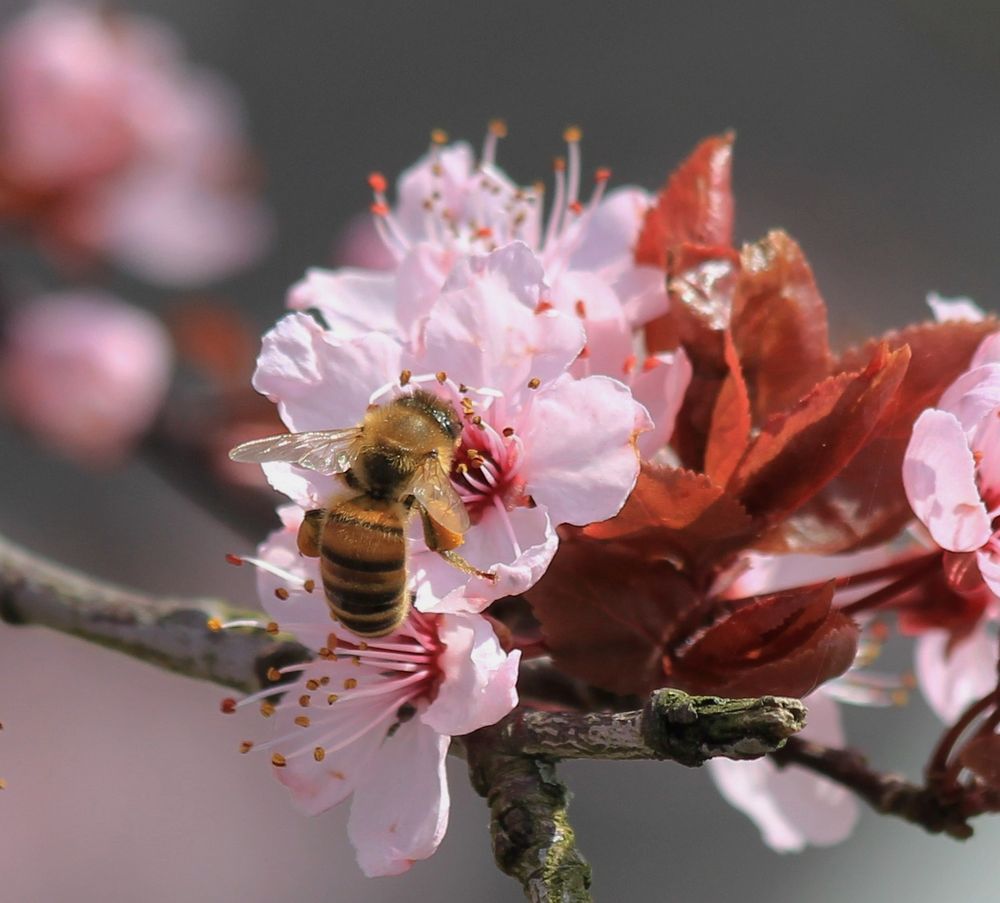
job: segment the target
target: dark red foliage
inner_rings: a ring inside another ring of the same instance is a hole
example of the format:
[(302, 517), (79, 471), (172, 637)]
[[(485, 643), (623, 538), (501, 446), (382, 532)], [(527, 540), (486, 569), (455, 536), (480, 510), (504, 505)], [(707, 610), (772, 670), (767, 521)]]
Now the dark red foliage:
[(761, 423), (770, 415), (791, 407), (831, 372), (832, 362), (828, 343), (826, 306), (816, 287), (811, 269), (798, 245), (783, 231), (773, 231), (760, 241), (744, 247), (741, 257), (742, 275), (733, 301), (732, 332), (753, 406), (754, 422)]
[(719, 486), (726, 486), (749, 445), (752, 421), (749, 395), (741, 364), (731, 335), (728, 331), (725, 335), (724, 357), (728, 370), (716, 397), (708, 434), (704, 465), (705, 473)]
[(689, 579), (667, 559), (651, 557), (648, 544), (638, 535), (621, 540), (597, 540), (578, 530), (566, 535), (559, 552), (542, 581), (527, 593), (557, 667), (596, 686), (620, 694), (641, 694), (666, 684), (693, 691), (733, 696), (771, 694), (805, 696), (823, 682), (844, 672), (854, 659), (859, 631), (852, 620), (831, 607), (833, 584), (734, 602), (703, 600)]
[(909, 438), (914, 421), (925, 408), (933, 407), (944, 391), (967, 367), (977, 347), (986, 336), (996, 331), (999, 325), (996, 319), (988, 318), (980, 322), (955, 321), (917, 324), (873, 339), (857, 348), (846, 351), (834, 365), (834, 372), (852, 371), (865, 364), (876, 348), (883, 344), (894, 350), (909, 346), (912, 362), (893, 407), (890, 418), (880, 429), (880, 435)]
[(981, 576), (973, 553), (945, 553), (942, 557), (941, 566), (931, 569), (919, 584), (901, 597), (896, 605), (900, 630), (904, 634), (917, 635), (928, 630), (945, 629), (956, 639), (966, 636), (981, 619), (992, 597)]
[(740, 503), (704, 475), (677, 468), (661, 467), (644, 461), (636, 487), (622, 511), (615, 518), (586, 527), (583, 532), (588, 538), (609, 540), (631, 538), (636, 549), (641, 545), (655, 557), (668, 558), (689, 572), (697, 572), (745, 544), (753, 532), (753, 523)]
[(758, 548), (779, 552), (806, 552), (833, 554), (869, 547), (893, 538), (913, 516), (902, 487), (902, 462), (914, 421), (921, 411), (935, 403), (946, 388), (966, 368), (980, 340), (997, 329), (997, 320), (989, 319), (980, 323), (959, 322), (925, 323), (890, 333), (842, 355), (834, 365), (835, 373), (858, 368), (883, 342), (892, 350), (909, 347), (912, 359), (894, 400), (868, 442), (830, 483), (763, 539)]
[(669, 684), (691, 691), (731, 696), (781, 695), (801, 697), (807, 695), (824, 682), (845, 672), (854, 661), (859, 633), (857, 625), (849, 618), (832, 607), (834, 584), (830, 582), (820, 587), (781, 592), (753, 599), (725, 615), (679, 649), (665, 655), (664, 668)]
[(729, 489), (737, 495), (751, 514), (771, 523), (779, 521), (810, 499), (844, 467), (863, 446), (895, 397), (909, 362), (909, 352), (905, 346), (893, 352), (880, 345), (864, 370), (826, 378), (788, 412), (772, 417), (763, 427), (738, 467)]
[(702, 140), (691, 154), (669, 177), (658, 197), (656, 205), (647, 212), (635, 252), (637, 262), (654, 265), (666, 269), (669, 249), (684, 242), (705, 245), (731, 245), (733, 219), (733, 202), (731, 190), (732, 147), (735, 135), (729, 132)]
[(678, 620), (695, 606), (699, 598), (689, 580), (669, 561), (651, 557), (644, 546), (589, 538), (579, 531), (565, 531), (560, 549), (541, 581), (526, 593), (557, 667), (594, 685), (619, 694), (644, 693), (666, 684), (661, 663), (665, 647)]

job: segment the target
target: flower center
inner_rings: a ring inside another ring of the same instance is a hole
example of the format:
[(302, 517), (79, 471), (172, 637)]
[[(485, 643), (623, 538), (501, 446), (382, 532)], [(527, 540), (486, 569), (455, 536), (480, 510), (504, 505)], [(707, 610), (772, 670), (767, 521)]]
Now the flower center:
[(521, 441), (509, 427), (499, 432), (482, 417), (474, 416), (464, 429), (452, 469), (452, 480), (474, 523), (480, 519), (487, 508), (494, 507), (505, 513), (523, 503), (523, 482), (518, 477), (521, 461)]
[[(444, 647), (438, 636), (437, 617), (413, 610), (402, 628), (387, 638), (364, 641), (344, 631), (328, 633), (327, 644), (320, 648), (315, 661), (269, 669), (266, 678), (276, 683), (298, 675), (295, 683), (269, 687), (239, 701), (224, 699), (222, 709), (226, 713), (257, 703), (260, 714), (267, 719), (284, 712), (287, 728), (265, 743), (242, 742), (241, 752), (273, 750), (272, 764), (283, 768), (291, 760), (310, 757), (318, 763), (374, 730), (390, 732), (413, 716), (417, 706), (433, 700), (443, 677), (439, 662)], [(283, 624), (280, 629), (296, 632), (316, 625)], [(250, 622), (242, 621), (219, 626), (228, 627), (250, 626)], [(278, 624), (257, 625), (275, 634)], [(285, 694), (277, 704), (272, 700), (280, 693)]]

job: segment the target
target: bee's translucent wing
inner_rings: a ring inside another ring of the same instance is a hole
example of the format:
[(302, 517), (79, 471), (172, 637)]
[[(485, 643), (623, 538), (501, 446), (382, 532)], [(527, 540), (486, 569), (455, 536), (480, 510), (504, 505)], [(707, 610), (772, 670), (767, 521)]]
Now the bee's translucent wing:
[(443, 470), (437, 457), (429, 457), (418, 470), (410, 490), (418, 502), (426, 509), (433, 520), (448, 530), (458, 533), (464, 533), (469, 529), (470, 523), (469, 516), (464, 504), (452, 484), (447, 473)]
[(231, 450), (228, 456), (235, 461), (252, 463), (281, 462), (293, 463), (326, 475), (331, 475), (345, 472), (351, 467), (355, 457), (356, 443), (361, 434), (360, 427), (341, 430), (331, 430), (284, 434), (246, 442)]

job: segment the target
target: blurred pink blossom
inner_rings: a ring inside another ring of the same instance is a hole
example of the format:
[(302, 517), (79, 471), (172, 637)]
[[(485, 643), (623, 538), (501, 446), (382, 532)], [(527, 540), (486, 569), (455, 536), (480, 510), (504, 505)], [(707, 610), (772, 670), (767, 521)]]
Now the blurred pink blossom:
[[(567, 372), (585, 342), (579, 320), (551, 309), (538, 312), (536, 301), (544, 290), (540, 263), (525, 245), (515, 242), (483, 257), (471, 256), (457, 266), (413, 341), (401, 343), (395, 334), (375, 331), (342, 339), (304, 314), (287, 315), (265, 338), (253, 385), (277, 404), (284, 423), (294, 432), (351, 426), (359, 422), (370, 403), (382, 403), (398, 391), (401, 370), (412, 372), (410, 382), (449, 400), (466, 421), (452, 478), (473, 520), (461, 553), (477, 568), (497, 574), (495, 583), (457, 571), (413, 536), (412, 573), (418, 578), (416, 606), (426, 611), (480, 611), (496, 598), (523, 592), (541, 577), (557, 548), (556, 524), (582, 525), (614, 516), (630, 494), (638, 475), (637, 436), (651, 427), (649, 415), (622, 383), (602, 375), (576, 379)], [(306, 508), (325, 507), (341, 481), (285, 464), (266, 464), (265, 469), (273, 486)]]
[[(997, 641), (995, 620), (989, 619), (980, 622), (968, 635), (956, 638), (943, 631), (928, 632), (917, 638), (915, 654), (916, 673), (921, 691), (929, 706), (944, 723), (953, 723), (974, 702), (980, 699), (995, 688), (997, 683)], [(994, 603), (994, 615), (998, 612)]]
[(45, 296), (16, 311), (5, 323), (5, 342), (0, 362), (0, 386), (7, 413), (36, 438), (64, 454), (90, 464), (114, 464), (152, 422), (166, 393), (171, 373), (172, 353), (168, 333), (155, 317), (102, 292), (69, 292)]
[(37, 232), (42, 243), (69, 260), (105, 255), (151, 281), (179, 284), (200, 284), (250, 264), (261, 253), (269, 234), (268, 216), (247, 183), (251, 169), (237, 97), (221, 79), (188, 63), (173, 32), (151, 20), (86, 4), (54, 2), (40, 3), (9, 25), (0, 39), (0, 215), (22, 220)]
[[(798, 766), (780, 768), (768, 758), (751, 761), (738, 761), (716, 758), (709, 761), (709, 771), (720, 792), (729, 803), (750, 817), (760, 830), (765, 843), (778, 852), (799, 852), (808, 845), (827, 846), (842, 842), (850, 835), (860, 815), (857, 800), (846, 788)], [(804, 700), (808, 707), (808, 725), (800, 734), (802, 738), (838, 748), (845, 743), (838, 705), (822, 690), (818, 690)]]
[[(277, 531), (260, 547), (259, 591), (267, 614), (319, 654), (313, 662), (281, 669), (297, 679), (282, 688), (284, 699), (273, 709), (265, 702), (262, 712), (274, 720), (274, 738), (252, 748), (272, 751), (275, 776), (290, 789), (295, 804), (308, 815), (321, 812), (354, 795), (347, 828), (362, 870), (369, 876), (397, 875), (435, 851), (447, 828), (449, 805), (445, 761), (451, 738), (499, 721), (518, 704), (515, 686), (520, 652), (505, 653), (486, 618), (473, 614), (426, 615), (414, 610), (400, 629), (388, 636), (361, 643), (351, 634), (335, 627), (321, 591), (306, 592), (305, 580), (321, 585), (318, 561), (299, 556), (295, 538), (301, 512), (292, 505), (282, 511), (285, 528)], [(272, 687), (242, 701), (240, 705), (257, 702), (275, 693)]]

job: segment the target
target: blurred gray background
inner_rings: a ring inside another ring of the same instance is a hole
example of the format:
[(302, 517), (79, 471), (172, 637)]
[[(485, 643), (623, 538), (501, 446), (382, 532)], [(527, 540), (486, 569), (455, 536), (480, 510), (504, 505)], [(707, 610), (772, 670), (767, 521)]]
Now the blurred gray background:
[[(804, 244), (842, 339), (923, 317), (926, 291), (968, 295), (996, 309), (1000, 196), (1000, 5), (986, 0), (870, 2), (507, 3), (125, 0), (118, 5), (155, 13), (181, 30), (194, 58), (229, 75), (243, 93), (278, 224), (278, 244), (262, 265), (225, 286), (264, 326), (279, 315), (285, 289), (310, 265), (327, 263), (335, 231), (369, 200), (364, 177), (374, 168), (393, 176), (423, 153), (431, 126), (478, 142), (489, 117), (506, 116), (511, 136), (501, 145), (500, 163), (521, 182), (547, 175), (566, 123), (583, 125), (585, 166), (611, 165), (615, 181), (654, 187), (703, 135), (736, 127), (737, 235), (746, 240), (780, 224)], [(295, 815), (262, 759), (237, 755), (238, 741), (260, 726), (252, 718), (218, 716), (220, 691), (39, 630), (0, 628), (0, 774), (9, 782), (0, 799), (0, 899), (5, 903), (340, 901), (517, 900), (518, 887), (492, 867), (484, 806), (452, 762), (452, 826), (438, 854), (402, 878), (367, 881), (356, 868), (344, 829), (346, 807), (312, 820)], [(562, 769), (576, 794), (572, 815), (601, 900), (762, 901), (997, 900), (1000, 820), (979, 822), (976, 838), (962, 845), (865, 812), (855, 836), (839, 847), (782, 857), (762, 846), (755, 827), (721, 800), (705, 774), (666, 764), (587, 764)], [(222, 554), (247, 547), (137, 465), (115, 475), (85, 476), (0, 429), (0, 530), (17, 541), (100, 575), (152, 591), (221, 595), (252, 602), (250, 574), (224, 565)], [(917, 772), (939, 728), (921, 702), (901, 711), (848, 711), (848, 733), (879, 764)], [(117, 286), (138, 302), (156, 308), (169, 296), (120, 279)], [(54, 283), (40, 271), (8, 280), (15, 294)], [(23, 5), (0, 0), (0, 18)]]

